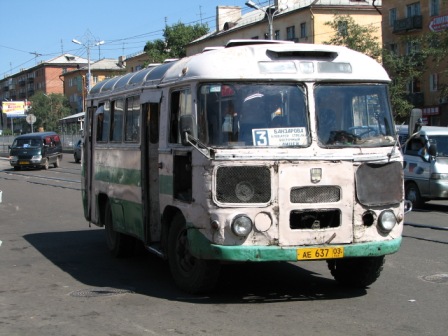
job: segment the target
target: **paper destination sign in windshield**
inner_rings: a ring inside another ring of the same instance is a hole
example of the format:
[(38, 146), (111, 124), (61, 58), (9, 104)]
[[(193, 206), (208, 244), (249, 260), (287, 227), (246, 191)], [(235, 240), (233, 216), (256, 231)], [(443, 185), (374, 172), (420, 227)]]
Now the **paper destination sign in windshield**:
[(252, 129), (253, 142), (255, 146), (299, 146), (307, 144), (306, 127), (287, 127), (285, 128), (279, 128), (257, 129)]

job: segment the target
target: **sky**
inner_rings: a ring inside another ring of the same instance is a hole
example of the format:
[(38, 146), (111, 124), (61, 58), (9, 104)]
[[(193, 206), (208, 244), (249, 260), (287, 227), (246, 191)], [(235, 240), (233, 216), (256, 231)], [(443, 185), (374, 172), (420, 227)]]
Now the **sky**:
[[(111, 0), (78, 0), (74, 1), (54, 0), (0, 0), (1, 17), (0, 48), (0, 78), (17, 73), (24, 69), (30, 68), (42, 61), (46, 61), (65, 53), (87, 58), (87, 50), (85, 46), (74, 44), (73, 39), (92, 46), (90, 50), (90, 57), (92, 61), (102, 58), (117, 58), (122, 55), (128, 56), (142, 51), (147, 41), (163, 38), (163, 27), (181, 22), (187, 24), (203, 23), (208, 25), (211, 31), (215, 30), (216, 6), (241, 6), (244, 13), (251, 10), (244, 5), (245, 0), (127, 0), (123, 1)], [(100, 41), (105, 41), (99, 48), (92, 45)], [(254, 1), (264, 5), (269, 1)]]

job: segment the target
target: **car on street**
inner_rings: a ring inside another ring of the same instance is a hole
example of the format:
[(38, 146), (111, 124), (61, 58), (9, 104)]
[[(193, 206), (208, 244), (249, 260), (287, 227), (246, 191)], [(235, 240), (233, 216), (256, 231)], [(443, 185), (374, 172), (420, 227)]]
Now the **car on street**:
[(15, 138), (11, 146), (9, 146), (10, 152), (10, 163), (14, 168), (14, 170), (20, 170), (23, 168), (41, 168), (48, 169), (52, 163), (56, 169), (58, 167), (63, 156), (62, 151), (62, 147), (60, 138), (58, 134), (54, 132), (38, 132), (21, 135)]

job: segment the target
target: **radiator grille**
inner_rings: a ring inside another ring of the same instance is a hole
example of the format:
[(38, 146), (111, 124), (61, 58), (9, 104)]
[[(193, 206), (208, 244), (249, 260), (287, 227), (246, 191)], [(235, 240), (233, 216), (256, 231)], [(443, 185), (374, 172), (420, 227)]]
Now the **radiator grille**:
[(306, 209), (304, 210), (295, 210), (290, 213), (290, 228), (294, 230), (314, 229), (314, 230), (331, 228), (335, 228), (341, 226), (341, 211), (338, 209), (323, 209), (319, 210), (313, 209)]
[(339, 187), (335, 186), (321, 186), (317, 187), (313, 186), (309, 186), (305, 187), (296, 187), (291, 189), (290, 198), (290, 203), (324, 203), (339, 202), (341, 195), (341, 191)]
[(264, 166), (236, 166), (234, 167), (222, 167), (218, 168), (216, 176), (216, 200), (223, 203), (266, 203), (270, 201), (271, 197), (271, 176), (269, 168)]

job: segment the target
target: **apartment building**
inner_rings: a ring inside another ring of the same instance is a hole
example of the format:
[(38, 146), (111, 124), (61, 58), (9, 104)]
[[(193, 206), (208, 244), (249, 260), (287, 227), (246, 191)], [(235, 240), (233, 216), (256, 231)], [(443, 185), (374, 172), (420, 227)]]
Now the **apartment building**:
[[(383, 12), (383, 28), (382, 32), (384, 45), (395, 52), (400, 56), (404, 57), (411, 52), (415, 52), (419, 47), (406, 40), (406, 37), (413, 36), (423, 36), (429, 32), (440, 33), (448, 29), (448, 2), (444, 0), (389, 0), (383, 2), (382, 10)], [(422, 109), (424, 118), (424, 122), (428, 125), (441, 126), (448, 126), (448, 99), (441, 97), (440, 86), (442, 80), (441, 73), (443, 70), (447, 69), (448, 61), (438, 65), (432, 63), (429, 60), (425, 66), (427, 69), (421, 78), (416, 78), (408, 84), (409, 100), (414, 106)]]
[[(39, 90), (46, 94), (55, 93), (64, 93), (64, 88), (62, 76), (67, 72), (87, 64), (87, 59), (69, 54), (63, 54), (47, 61), (43, 61), (33, 67), (26, 69), (22, 69), (17, 73), (6, 76), (0, 80), (0, 101), (26, 101)], [(2, 113), (0, 118), (1, 124), (0, 129), (6, 129), (8, 122), (6, 115)]]
[(381, 9), (382, 1), (366, 0), (274, 0), (270, 6), (260, 7), (253, 2), (246, 2), (253, 8), (244, 14), (242, 8), (238, 6), (218, 6), (216, 13), (216, 30), (192, 42), (186, 46), (188, 56), (202, 51), (205, 47), (225, 45), (230, 39), (270, 39), (272, 34), (272, 39), (293, 41), (297, 43), (309, 43), (320, 44), (331, 39), (334, 33), (331, 27), (324, 23), (332, 21), (336, 15), (350, 15), (358, 25), (364, 25), (373, 24), (377, 29), (378, 42), (381, 43), (381, 24), (382, 20)]
[[(63, 91), (65, 96), (69, 99), (73, 114), (85, 111), (85, 99), (87, 95), (87, 81), (89, 69), (87, 65), (74, 70), (65, 72), (63, 76), (64, 89)], [(106, 79), (124, 74), (126, 71), (125, 64), (122, 62), (122, 58), (117, 59), (102, 59), (90, 65), (91, 79), (90, 86), (92, 87), (96, 84)]]

